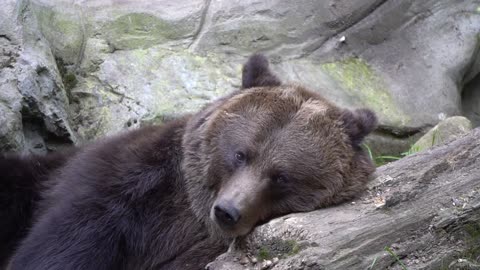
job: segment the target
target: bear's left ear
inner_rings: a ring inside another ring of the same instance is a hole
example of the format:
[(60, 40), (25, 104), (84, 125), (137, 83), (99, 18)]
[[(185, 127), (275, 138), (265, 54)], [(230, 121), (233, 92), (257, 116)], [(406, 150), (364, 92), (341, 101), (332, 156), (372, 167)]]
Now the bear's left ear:
[(269, 68), (269, 64), (267, 59), (264, 55), (260, 54), (253, 54), (248, 60), (243, 67), (242, 72), (242, 89), (250, 88), (254, 87), (271, 86), (277, 86), (281, 85), (281, 81), (271, 72)]
[(374, 112), (368, 109), (358, 109), (354, 111), (346, 110), (342, 113), (341, 118), (346, 132), (349, 136), (353, 146), (359, 147), (365, 137), (377, 127), (378, 121), (376, 116)]

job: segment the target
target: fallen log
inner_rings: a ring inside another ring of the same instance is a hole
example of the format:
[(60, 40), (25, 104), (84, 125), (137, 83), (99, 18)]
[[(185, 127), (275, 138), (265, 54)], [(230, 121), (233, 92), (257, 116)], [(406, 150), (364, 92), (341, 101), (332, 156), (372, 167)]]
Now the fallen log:
[(378, 169), (366, 192), (355, 201), (313, 212), (293, 214), (278, 218), (258, 227), (245, 239), (236, 242), (231, 251), (220, 256), (206, 268), (213, 270), (258, 269), (469, 269), (480, 269), (478, 262), (480, 258), (480, 129), (477, 128), (465, 136), (438, 147), (406, 157), (400, 160), (383, 166)]

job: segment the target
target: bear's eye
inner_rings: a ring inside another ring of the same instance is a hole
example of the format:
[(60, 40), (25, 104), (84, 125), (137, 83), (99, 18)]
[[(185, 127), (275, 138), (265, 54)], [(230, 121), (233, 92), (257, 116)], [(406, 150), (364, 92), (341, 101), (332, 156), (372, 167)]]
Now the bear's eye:
[(276, 174), (271, 177), (271, 180), (276, 184), (284, 184), (288, 182), (288, 177), (286, 175), (282, 174)]
[(246, 155), (242, 152), (239, 151), (235, 153), (235, 158), (237, 162), (245, 162), (246, 158)]

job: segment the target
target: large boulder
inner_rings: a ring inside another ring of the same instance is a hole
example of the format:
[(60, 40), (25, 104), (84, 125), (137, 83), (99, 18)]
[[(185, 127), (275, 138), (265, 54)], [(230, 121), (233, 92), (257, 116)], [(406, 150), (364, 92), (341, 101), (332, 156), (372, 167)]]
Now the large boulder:
[(17, 150), (21, 150), (24, 144), (24, 139), (22, 131), (21, 104), (22, 97), (17, 88), (17, 82), (15, 70), (15, 63), (17, 62), (21, 40), (15, 21), (15, 0), (2, 1), (2, 9), (0, 9), (0, 100), (0, 151)]
[[(264, 1), (255, 0), (241, 1), (182, 0), (173, 2), (165, 0), (108, 1), (24, 0), (17, 2), (8, 0), (9, 7), (3, 11), (13, 26), (21, 29), (20, 49), (16, 49), (22, 64), (15, 64), (19, 90), (24, 100), (32, 101), (27, 106), (43, 123), (48, 133), (79, 143), (147, 123), (160, 121), (194, 109), (239, 86), (240, 68), (247, 55), (258, 50), (270, 56), (274, 67), (285, 81), (299, 81), (345, 107), (370, 107), (378, 113), (381, 125), (376, 135), (368, 142), (376, 152), (400, 153), (409, 147), (413, 136), (419, 136), (442, 119), (462, 113), (462, 87), (475, 79), (480, 69), (478, 59), (480, 12), (474, 1), (392, 1), (367, 0), (357, 1), (288, 1), (284, 0)], [(19, 134), (18, 110), (12, 120), (8, 133)], [(466, 114), (474, 115), (475, 104), (467, 106)]]
[(76, 136), (71, 127), (68, 111), (68, 100), (49, 43), (39, 31), (36, 17), (32, 15), (32, 9), (27, 2), (8, 0), (2, 2), (2, 9), (0, 13), (0, 45), (1, 49), (0, 60), (0, 151), (22, 151), (40, 153), (45, 153), (49, 148), (53, 148), (60, 142), (77, 142)]

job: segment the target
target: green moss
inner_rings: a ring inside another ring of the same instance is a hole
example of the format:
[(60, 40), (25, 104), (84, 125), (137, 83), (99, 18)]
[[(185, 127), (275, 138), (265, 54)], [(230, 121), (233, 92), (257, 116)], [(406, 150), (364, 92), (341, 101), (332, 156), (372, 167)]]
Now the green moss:
[(273, 258), (270, 253), (270, 250), (266, 247), (261, 247), (258, 252), (258, 256), (257, 254), (258, 259), (265, 260), (267, 260)]
[(286, 240), (285, 243), (290, 251), (289, 252), (287, 255), (289, 256), (297, 254), (300, 250), (300, 247), (296, 240)]
[(71, 91), (76, 85), (77, 85), (78, 81), (76, 77), (73, 73), (69, 72), (62, 58), (56, 57), (55, 59), (56, 65), (62, 79), (63, 85), (64, 83), (64, 88), (67, 95), (67, 97), (70, 103), (72, 102), (73, 98)]
[(70, 90), (75, 87), (78, 82), (76, 77), (73, 73), (69, 73), (65, 75), (64, 80), (64, 85), (66, 89)]
[(67, 19), (63, 17), (61, 17), (57, 14), (54, 18), (54, 22), (55, 30), (62, 33), (66, 35), (77, 35), (81, 31), (81, 27), (79, 23)]
[(81, 26), (79, 22), (72, 20), (76, 16), (67, 16), (67, 14), (57, 13), (53, 9), (39, 6), (35, 10), (38, 21), (40, 24), (41, 28), (47, 32), (50, 30), (52, 30), (63, 33), (65, 35), (74, 35), (81, 31)]
[(274, 258), (274, 257), (283, 258), (297, 254), (301, 249), (299, 243), (295, 240), (284, 240), (279, 238), (275, 238), (269, 240), (262, 245), (256, 252), (256, 257), (260, 260), (268, 260)]
[[(138, 120), (142, 125), (149, 123), (162, 123), (175, 116), (197, 110), (213, 99), (231, 90), (231, 85), (237, 82), (236, 77), (230, 76), (232, 68), (224, 64), (222, 58), (196, 55), (183, 49), (171, 50), (163, 49), (160, 45), (152, 48), (131, 50), (106, 56), (113, 64), (109, 66), (100, 66), (102, 72), (116, 74), (128, 74), (128, 76), (121, 76), (106, 79), (95, 77), (100, 74), (83, 77), (76, 77), (79, 81), (74, 90), (74, 96), (80, 100), (80, 118), (89, 118), (94, 122), (83, 125), (89, 130), (84, 131), (90, 137), (98, 132), (102, 135), (103, 129), (108, 130), (119, 127), (131, 117), (128, 116), (139, 113)], [(105, 117), (97, 110), (87, 116), (85, 111), (92, 111), (87, 103), (90, 99), (94, 108), (102, 106), (111, 107), (113, 117)], [(112, 108), (117, 108), (120, 112), (114, 112)], [(94, 128), (99, 125), (99, 129)]]
[[(194, 111), (200, 108), (207, 102), (231, 90), (225, 82), (234, 81), (222, 68), (223, 66), (219, 59), (212, 57), (207, 57), (196, 55), (184, 50), (180, 50), (176, 51), (166, 50), (156, 47), (155, 49), (139, 49), (133, 50), (128, 53), (117, 56), (116, 61), (123, 66), (133, 69), (149, 80), (149, 88), (153, 97), (147, 102), (152, 105), (152, 114), (164, 117), (168, 117), (182, 113)], [(136, 82), (128, 82), (124, 85), (128, 87), (135, 88)], [(136, 74), (131, 77), (138, 76)]]
[(177, 33), (179, 29), (176, 29), (175, 26), (155, 16), (145, 13), (132, 13), (121, 16), (117, 19), (109, 23), (107, 23), (101, 32), (106, 34), (107, 40), (113, 47), (113, 49), (128, 49), (147, 48), (164, 42), (171, 39), (175, 39), (178, 35), (182, 35), (181, 33)]
[(465, 230), (467, 234), (466, 241), (467, 247), (468, 247), (466, 251), (465, 252), (464, 257), (477, 263), (480, 263), (476, 260), (480, 257), (480, 224), (478, 223), (473, 223), (465, 225)]
[(352, 96), (361, 101), (363, 105), (367, 106), (382, 114), (387, 120), (393, 124), (400, 125), (404, 125), (409, 121), (409, 117), (402, 112), (395, 103), (389, 92), (388, 92), (384, 83), (373, 71), (364, 60), (357, 58), (351, 58), (342, 61), (323, 64), (322, 68), (327, 74), (340, 83), (341, 86)]
[(141, 119), (140, 124), (141, 127), (148, 126), (156, 125), (160, 125), (163, 124), (169, 120), (169, 119), (162, 115), (153, 115), (153, 116), (149, 118)]
[(63, 58), (67, 62), (74, 63), (77, 59), (83, 43), (83, 36), (84, 38), (83, 28), (79, 17), (75, 14), (62, 13), (63, 11), (58, 12), (50, 7), (32, 4), (33, 9), (38, 22), (39, 27), (43, 35), (49, 42), (53, 49), (55, 55)]

